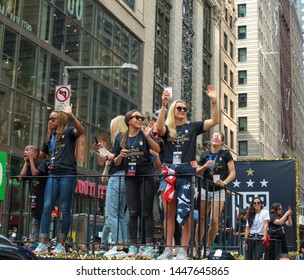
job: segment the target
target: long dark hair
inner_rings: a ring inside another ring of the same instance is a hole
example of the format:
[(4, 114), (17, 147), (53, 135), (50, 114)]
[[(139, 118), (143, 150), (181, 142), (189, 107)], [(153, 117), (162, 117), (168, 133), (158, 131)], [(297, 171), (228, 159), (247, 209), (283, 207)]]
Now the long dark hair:
[(122, 133), (120, 144), (121, 148), (125, 148), (127, 139), (129, 132), (129, 121), (131, 118), (133, 113), (136, 112), (141, 113), (137, 110), (133, 109), (134, 110), (128, 111), (125, 115), (125, 120), (124, 118), (125, 123), (128, 128), (127, 130)]
[(263, 207), (263, 203), (260, 197), (255, 197), (255, 199), (254, 197), (250, 203), (250, 205), (248, 211), (248, 216), (247, 214), (249, 226), (251, 227), (252, 225), (256, 214), (255, 209), (253, 205), (253, 202), (258, 199), (261, 203), (261, 210), (262, 210), (264, 206)]
[(270, 215), (276, 216), (277, 218), (281, 218), (283, 216), (281, 211), (280, 215), (277, 211), (280, 207), (282, 207), (281, 203), (276, 202), (272, 204), (270, 211)]

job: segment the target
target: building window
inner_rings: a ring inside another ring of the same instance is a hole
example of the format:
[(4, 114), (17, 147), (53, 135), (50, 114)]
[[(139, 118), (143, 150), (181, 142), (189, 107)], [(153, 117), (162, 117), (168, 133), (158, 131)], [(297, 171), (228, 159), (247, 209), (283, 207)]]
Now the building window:
[(224, 110), (226, 114), (228, 111), (228, 97), (225, 93), (224, 96)]
[(239, 117), (238, 120), (238, 124), (239, 130), (238, 130), (239, 132), (243, 131), (247, 131), (247, 117)]
[(228, 9), (226, 7), (225, 12), (225, 21), (228, 22)]
[(228, 145), (228, 127), (226, 126), (224, 126), (224, 138), (225, 136), (224, 144), (227, 145)]
[(248, 154), (248, 145), (247, 141), (239, 141), (239, 150), (238, 152), (239, 156), (247, 156)]
[(234, 116), (234, 102), (230, 100), (230, 116), (233, 120)]
[(227, 83), (228, 81), (228, 67), (226, 63), (224, 63), (224, 79)]
[(239, 48), (238, 51), (238, 62), (243, 62), (247, 61), (247, 48)]
[(234, 75), (232, 71), (230, 71), (230, 86), (233, 90), (234, 84)]
[(127, 4), (131, 10), (132, 9), (134, 12), (135, 0), (123, 0), (123, 2)]
[(247, 93), (242, 93), (238, 94), (238, 107), (240, 108), (247, 107)]
[(230, 42), (230, 56), (232, 60), (234, 57), (234, 46), (232, 42)]
[(238, 39), (246, 39), (246, 26), (239, 26), (238, 29)]
[(233, 26), (233, 19), (231, 15), (230, 17), (230, 27), (232, 30)]
[(234, 149), (234, 132), (232, 131), (230, 131), (230, 148), (233, 149)]
[(224, 47), (225, 51), (228, 51), (228, 37), (226, 33), (224, 33)]
[(246, 15), (246, 4), (239, 4), (238, 7), (238, 17), (245, 17)]
[(238, 71), (238, 84), (247, 84), (247, 71), (245, 70), (241, 70), (243, 71)]

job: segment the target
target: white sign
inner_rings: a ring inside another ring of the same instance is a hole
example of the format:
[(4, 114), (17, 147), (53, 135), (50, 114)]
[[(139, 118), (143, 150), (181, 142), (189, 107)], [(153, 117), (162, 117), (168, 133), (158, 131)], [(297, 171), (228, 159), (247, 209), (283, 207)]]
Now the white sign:
[(68, 106), (70, 105), (71, 89), (71, 85), (58, 85), (60, 86), (56, 86), (55, 99), (55, 111), (59, 111), (63, 109), (65, 104), (66, 105)]

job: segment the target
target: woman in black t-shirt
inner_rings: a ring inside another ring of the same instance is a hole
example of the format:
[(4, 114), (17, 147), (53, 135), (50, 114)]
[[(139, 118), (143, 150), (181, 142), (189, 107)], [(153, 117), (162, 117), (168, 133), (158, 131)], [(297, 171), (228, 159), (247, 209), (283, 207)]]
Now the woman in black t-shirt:
[(198, 174), (203, 173), (203, 181), (201, 193), (201, 210), (200, 233), (200, 239), (196, 241), (199, 244), (205, 232), (205, 219), (209, 214), (205, 213), (206, 205), (206, 197), (207, 199), (207, 211), (210, 212), (210, 223), (206, 247), (206, 254), (208, 254), (208, 248), (210, 251), (211, 245), (215, 238), (218, 231), (219, 218), (223, 210), (225, 199), (225, 187), (234, 179), (236, 175), (233, 157), (232, 156), (229, 150), (222, 149), (222, 145), (224, 144), (224, 136), (221, 132), (217, 131), (212, 134), (210, 145), (211, 147), (210, 151), (206, 151), (201, 154), (197, 171)]
[[(289, 209), (283, 214), (282, 213), (282, 204), (277, 202), (272, 204), (270, 211), (270, 220), (268, 224), (268, 234), (270, 235), (269, 258), (270, 260), (274, 260), (276, 259), (278, 254), (281, 253), (288, 253), (288, 251), (286, 237), (284, 229), (284, 225), (287, 226), (292, 226), (292, 221), (291, 214), (292, 216), (292, 211), (293, 210)], [(282, 246), (279, 249), (278, 246)], [(281, 242), (276, 242), (279, 241)]]
[(157, 129), (164, 142), (164, 164), (162, 173), (163, 175), (160, 185), (160, 189), (163, 193), (164, 217), (164, 225), (167, 249), (157, 259), (162, 260), (173, 259), (172, 249), (173, 243), (173, 237), (175, 230), (175, 217), (182, 228), (182, 233), (181, 248), (176, 257), (177, 260), (183, 260), (187, 259), (187, 249), (189, 245), (191, 229), (190, 211), (191, 207), (191, 182), (192, 176), (173, 176), (172, 180), (167, 174), (175, 173), (182, 174), (191, 174), (195, 175), (196, 169), (196, 146), (197, 136), (210, 129), (218, 123), (218, 112), (216, 91), (213, 85), (209, 85), (206, 93), (212, 102), (212, 114), (211, 119), (187, 122), (187, 105), (185, 101), (181, 100), (177, 100), (172, 103), (168, 111), (168, 115), (165, 121), (165, 111), (171, 96), (168, 91), (164, 91), (162, 97), (162, 104), (156, 124)]
[[(131, 256), (137, 254), (137, 246), (138, 242), (137, 235), (139, 226), (138, 224), (141, 212), (144, 221), (146, 240), (146, 246), (142, 253), (142, 257), (152, 257), (153, 251), (154, 222), (153, 213), (154, 187), (153, 168), (150, 151), (150, 147), (159, 154), (160, 148), (157, 142), (152, 139), (151, 134), (153, 124), (147, 126), (142, 132), (142, 125), (145, 118), (137, 110), (133, 110), (126, 113), (125, 118), (125, 122), (128, 127), (128, 130), (118, 135), (115, 141), (115, 145), (113, 151), (115, 156), (114, 163), (117, 166), (123, 165), (126, 171), (125, 186), (126, 184), (126, 196), (127, 206), (129, 213), (129, 221), (128, 225), (129, 233), (129, 241), (130, 245), (128, 255)], [(139, 175), (146, 175), (144, 176), (137, 176)]]

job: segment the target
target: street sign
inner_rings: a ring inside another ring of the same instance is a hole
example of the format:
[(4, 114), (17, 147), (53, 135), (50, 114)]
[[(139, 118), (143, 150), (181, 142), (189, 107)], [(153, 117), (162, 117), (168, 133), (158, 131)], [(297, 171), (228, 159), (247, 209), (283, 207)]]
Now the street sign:
[(55, 99), (55, 111), (59, 111), (64, 108), (64, 105), (70, 106), (71, 89), (71, 85), (58, 85), (60, 86), (56, 86)]

